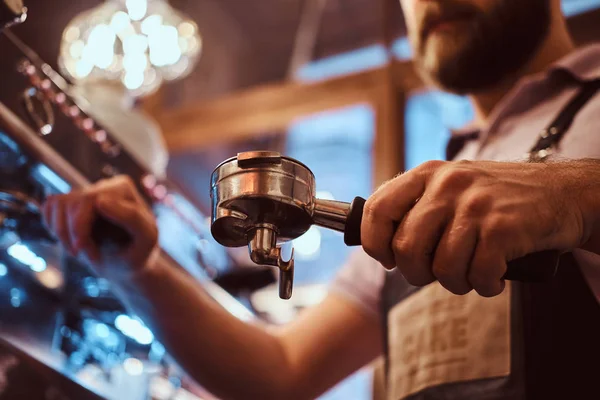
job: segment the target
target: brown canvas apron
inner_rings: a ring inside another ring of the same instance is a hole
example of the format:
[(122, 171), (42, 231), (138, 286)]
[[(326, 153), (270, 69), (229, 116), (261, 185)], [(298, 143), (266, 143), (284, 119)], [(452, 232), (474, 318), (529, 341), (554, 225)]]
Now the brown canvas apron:
[[(557, 276), (550, 283), (536, 284), (508, 282), (502, 295), (492, 298), (483, 298), (474, 291), (464, 296), (453, 295), (436, 282), (423, 288), (412, 287), (397, 270), (388, 272), (382, 292), (385, 337), (387, 396), (388, 400), (442, 400), (475, 399), (487, 400), (524, 399), (531, 400), (562, 399), (600, 399), (600, 305), (586, 282), (572, 254), (565, 254), (561, 258)], [(532, 160), (546, 158), (549, 149), (559, 141), (568, 129), (575, 115), (600, 87), (600, 81), (584, 83), (581, 90), (563, 110), (546, 131), (553, 134), (541, 135), (539, 141), (532, 149)], [(448, 159), (453, 159), (469, 137), (451, 140), (448, 146)]]

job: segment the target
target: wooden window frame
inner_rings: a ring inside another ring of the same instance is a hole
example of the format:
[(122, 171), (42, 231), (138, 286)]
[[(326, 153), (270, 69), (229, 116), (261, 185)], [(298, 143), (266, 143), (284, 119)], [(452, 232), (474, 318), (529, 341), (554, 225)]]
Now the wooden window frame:
[(160, 125), (169, 151), (174, 154), (192, 149), (204, 149), (275, 132), (285, 132), (294, 121), (311, 114), (360, 103), (370, 105), (375, 112), (376, 130), (373, 149), (373, 184), (375, 188), (404, 169), (404, 111), (408, 94), (425, 88), (415, 72), (411, 62), (395, 61), (382, 67), (317, 82), (286, 82), (261, 86), (242, 91), (211, 101), (201, 102), (173, 110), (163, 109), (155, 99), (150, 99), (143, 106)]

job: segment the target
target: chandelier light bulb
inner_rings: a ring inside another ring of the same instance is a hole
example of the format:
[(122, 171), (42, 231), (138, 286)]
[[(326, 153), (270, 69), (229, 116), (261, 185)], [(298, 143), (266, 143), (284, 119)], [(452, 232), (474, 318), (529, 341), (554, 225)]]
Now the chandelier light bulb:
[(76, 16), (63, 31), (59, 60), (60, 71), (75, 82), (106, 80), (119, 81), (135, 97), (147, 95), (155, 91), (163, 81), (171, 81), (180, 79), (186, 76), (193, 70), (200, 56), (202, 43), (196, 24), (171, 7), (166, 0), (108, 0), (99, 6)]

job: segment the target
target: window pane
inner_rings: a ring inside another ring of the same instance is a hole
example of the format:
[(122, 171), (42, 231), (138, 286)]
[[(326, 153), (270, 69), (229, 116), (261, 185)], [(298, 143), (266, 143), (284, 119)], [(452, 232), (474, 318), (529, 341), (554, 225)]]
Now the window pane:
[(418, 93), (408, 99), (405, 118), (406, 164), (407, 169), (413, 168), (428, 160), (445, 160), (445, 147), (449, 138), (450, 129), (460, 128), (473, 119), (474, 113), (471, 105), (467, 98), (448, 94), (438, 91)]

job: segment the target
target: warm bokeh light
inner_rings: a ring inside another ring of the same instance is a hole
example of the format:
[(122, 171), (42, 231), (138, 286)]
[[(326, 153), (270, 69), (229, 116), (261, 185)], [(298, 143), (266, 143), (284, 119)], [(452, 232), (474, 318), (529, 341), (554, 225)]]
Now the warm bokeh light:
[(166, 0), (108, 0), (101, 5), (79, 15), (72, 20), (63, 32), (59, 62), (60, 70), (74, 81), (95, 80), (119, 80), (133, 96), (142, 96), (152, 93), (165, 81), (180, 79), (188, 75), (196, 64), (201, 52), (202, 43), (196, 24), (171, 7)]

